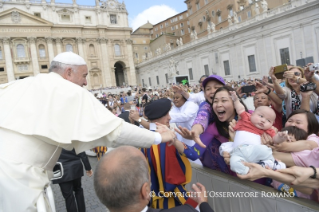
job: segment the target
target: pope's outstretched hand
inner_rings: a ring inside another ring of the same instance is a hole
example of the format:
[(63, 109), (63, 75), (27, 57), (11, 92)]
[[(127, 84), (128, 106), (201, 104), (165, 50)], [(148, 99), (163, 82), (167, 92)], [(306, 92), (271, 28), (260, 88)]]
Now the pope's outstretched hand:
[(162, 137), (162, 143), (165, 143), (173, 140), (177, 138), (176, 137), (175, 132), (168, 130), (170, 131), (167, 131), (160, 133)]

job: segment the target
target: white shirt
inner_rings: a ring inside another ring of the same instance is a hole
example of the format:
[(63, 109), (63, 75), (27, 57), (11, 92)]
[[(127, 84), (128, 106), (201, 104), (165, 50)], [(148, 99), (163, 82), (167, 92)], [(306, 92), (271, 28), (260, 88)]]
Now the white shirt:
[[(178, 126), (184, 127), (190, 130), (196, 117), (199, 107), (198, 105), (191, 101), (186, 101), (182, 106), (178, 108), (174, 105), (169, 113), (171, 118), (170, 123), (174, 123)], [(192, 140), (184, 139), (181, 135), (177, 134), (177, 138), (181, 141), (190, 146), (193, 146), (195, 142)]]
[(202, 91), (198, 93), (192, 93), (194, 94), (189, 93), (189, 96), (188, 101), (190, 101), (194, 102), (199, 105), (203, 102), (205, 101), (204, 92)]
[(144, 206), (146, 207), (140, 212), (146, 212), (148, 210), (148, 206)]

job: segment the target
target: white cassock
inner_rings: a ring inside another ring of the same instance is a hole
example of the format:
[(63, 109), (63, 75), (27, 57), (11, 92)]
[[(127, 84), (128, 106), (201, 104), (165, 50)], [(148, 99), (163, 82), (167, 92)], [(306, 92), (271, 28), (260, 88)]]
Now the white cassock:
[[(191, 130), (192, 126), (197, 114), (199, 107), (198, 105), (191, 101), (186, 101), (181, 107), (177, 107), (174, 105), (170, 111), (169, 113), (171, 118), (170, 123), (175, 123), (179, 128), (179, 126), (187, 128), (189, 130)], [(190, 146), (192, 146), (196, 143), (192, 140), (185, 139), (179, 134), (177, 134), (177, 139)]]
[(8, 212), (15, 211), (37, 211), (37, 201), (45, 199), (44, 188), (49, 185), (53, 168), (60, 156), (61, 148), (70, 150), (74, 147), (77, 153), (99, 146), (116, 147), (122, 145), (129, 145), (148, 148), (153, 144), (159, 144), (160, 134), (141, 129), (125, 122), (108, 111), (91, 93), (79, 86), (64, 79), (56, 73), (42, 74), (6, 84), (0, 86), (0, 211)]
[(190, 93), (189, 96), (188, 101), (190, 101), (194, 102), (199, 105), (206, 100), (205, 99), (204, 93), (205, 92), (201, 91), (198, 93)]

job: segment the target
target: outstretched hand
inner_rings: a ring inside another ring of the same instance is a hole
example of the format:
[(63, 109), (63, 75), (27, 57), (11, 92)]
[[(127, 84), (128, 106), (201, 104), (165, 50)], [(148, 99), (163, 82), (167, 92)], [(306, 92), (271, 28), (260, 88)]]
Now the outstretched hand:
[(181, 86), (173, 85), (172, 84), (172, 88), (174, 92), (182, 94), (181, 93), (183, 92), (183, 88)]
[(249, 168), (249, 172), (245, 175), (241, 175), (237, 174), (238, 178), (253, 181), (261, 178), (266, 177), (265, 171), (267, 171), (268, 170), (264, 168), (260, 165), (255, 163), (252, 163), (242, 162), (245, 166)]
[(156, 132), (162, 133), (170, 130), (167, 126), (156, 122)]
[(191, 198), (195, 201), (200, 205), (203, 202), (207, 202), (206, 188), (200, 183), (197, 183), (192, 185), (192, 189), (195, 191), (191, 191)]
[(255, 94), (263, 93), (267, 93), (268, 92), (268, 88), (262, 84), (260, 82), (256, 81), (255, 85), (257, 92), (256, 90)]
[(194, 140), (195, 142), (196, 143), (203, 148), (206, 148), (206, 145), (203, 144), (198, 133), (197, 132), (192, 130), (193, 131), (190, 131), (186, 128), (179, 126), (179, 128), (175, 128), (175, 131), (180, 134), (183, 138), (190, 140)]
[(297, 185), (303, 182), (308, 179), (310, 179), (308, 178), (314, 174), (314, 173), (313, 169), (308, 167), (304, 167), (294, 166), (289, 168), (276, 170), (279, 172), (292, 175), (295, 177), (295, 181), (294, 179), (291, 183), (293, 185)]

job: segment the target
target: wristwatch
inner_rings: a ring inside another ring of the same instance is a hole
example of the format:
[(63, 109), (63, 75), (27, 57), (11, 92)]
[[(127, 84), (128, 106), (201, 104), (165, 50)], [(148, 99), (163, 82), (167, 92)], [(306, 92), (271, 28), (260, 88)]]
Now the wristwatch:
[(268, 88), (268, 92), (264, 94), (269, 95), (271, 91), (271, 90), (272, 89)]
[(142, 119), (140, 118), (139, 117), (138, 122), (141, 123)]

